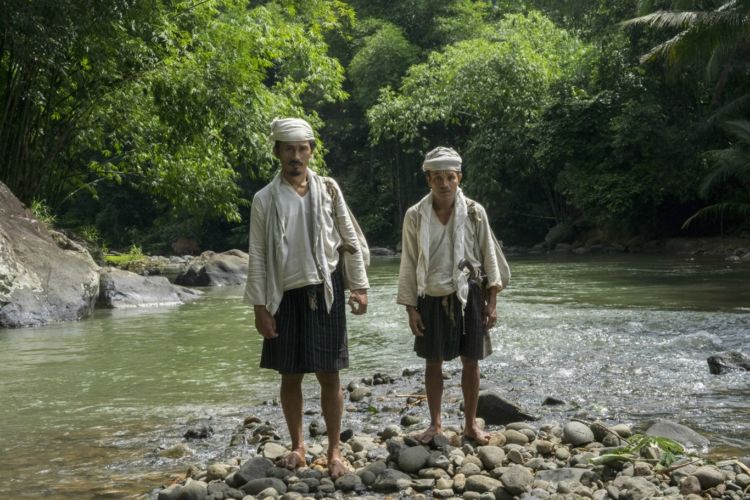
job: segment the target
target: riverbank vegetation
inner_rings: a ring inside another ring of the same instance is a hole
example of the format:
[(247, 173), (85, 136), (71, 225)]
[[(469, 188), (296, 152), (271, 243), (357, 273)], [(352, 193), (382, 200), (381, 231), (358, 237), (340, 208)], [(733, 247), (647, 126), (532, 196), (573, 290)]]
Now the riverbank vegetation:
[(279, 115), (305, 116), (321, 137), (316, 167), (337, 177), (372, 244), (395, 245), (404, 211), (426, 191), (419, 169), (424, 152), (439, 144), (455, 146), (465, 159), (465, 190), (488, 206), (494, 228), (506, 243), (527, 245), (543, 241), (552, 229), (557, 241), (596, 239), (620, 242), (678, 236), (743, 235), (750, 229), (750, 77), (750, 1), (628, 0), (613, 3), (602, 0), (445, 0), (320, 0), (308, 1), (192, 0), (174, 1), (6, 0), (0, 19), (0, 179), (25, 203), (54, 218), (56, 226), (96, 232), (97, 242), (122, 251), (135, 245), (147, 252), (169, 252), (173, 241), (194, 240), (202, 250), (245, 246), (251, 196), (272, 177), (275, 167), (267, 137), (270, 120)]

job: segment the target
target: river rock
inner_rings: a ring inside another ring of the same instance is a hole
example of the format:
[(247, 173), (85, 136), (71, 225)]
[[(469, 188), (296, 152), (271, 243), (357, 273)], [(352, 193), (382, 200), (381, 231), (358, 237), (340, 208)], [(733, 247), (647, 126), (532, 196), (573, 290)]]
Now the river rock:
[(284, 446), (280, 444), (270, 441), (268, 441), (263, 445), (262, 456), (272, 461), (273, 462), (289, 453), (289, 450)]
[(418, 471), (426, 465), (431, 454), (422, 446), (415, 446), (413, 447), (405, 448), (399, 453), (398, 460), (399, 466), (402, 471), (409, 473), (413, 473)]
[(710, 443), (708, 439), (702, 436), (693, 430), (681, 424), (667, 420), (660, 420), (647, 429), (646, 435), (652, 436), (665, 437), (678, 442), (688, 449), (694, 449), (703, 452), (707, 451)]
[(214, 431), (212, 424), (212, 420), (210, 417), (205, 419), (200, 420), (187, 429), (184, 435), (185, 438), (189, 440), (194, 439), (205, 439), (213, 435)]
[(503, 449), (495, 446), (480, 446), (478, 449), (477, 454), (486, 470), (491, 470), (502, 465), (502, 463), (505, 457), (505, 453)]
[(535, 478), (527, 468), (519, 465), (512, 465), (500, 476), (500, 480), (508, 492), (513, 495), (519, 495), (531, 488)]
[(284, 493), (288, 490), (286, 484), (281, 479), (266, 477), (261, 478), (252, 479), (239, 488), (240, 490), (251, 495), (256, 495), (262, 492), (268, 488), (272, 488), (278, 493)]
[(713, 355), (707, 358), (708, 367), (711, 374), (725, 374), (734, 371), (750, 371), (750, 357), (739, 351), (725, 351)]
[(574, 446), (582, 446), (590, 443), (594, 441), (594, 434), (588, 425), (575, 421), (567, 422), (563, 429), (563, 442), (568, 443)]
[(92, 314), (99, 292), (99, 268), (85, 249), (60, 233), (50, 231), (45, 224), (36, 220), (31, 212), (0, 181), (0, 328), (11, 328), (43, 325), (51, 322), (80, 320)]
[(641, 500), (659, 495), (659, 488), (645, 477), (629, 477), (621, 476), (614, 480), (614, 485), (618, 487), (620, 491), (618, 500)]
[(529, 442), (529, 438), (526, 435), (519, 431), (511, 429), (503, 431), (503, 433), (506, 439), (506, 443), (511, 444), (525, 445)]
[(273, 463), (269, 459), (261, 457), (255, 457), (242, 464), (239, 470), (232, 475), (232, 482), (228, 478), (227, 481), (231, 486), (236, 488), (241, 486), (252, 480), (265, 477), (267, 471), (273, 467)]
[(479, 392), (477, 408), (477, 417), (484, 419), (485, 423), (491, 425), (505, 425), (513, 422), (524, 421), (537, 420), (537, 418), (524, 412), (519, 406), (504, 399), (494, 391), (484, 390)]
[(358, 402), (368, 397), (372, 394), (372, 390), (367, 387), (357, 387), (350, 393), (349, 397), (350, 401), (354, 402)]
[(693, 474), (700, 481), (701, 487), (704, 490), (714, 487), (724, 482), (726, 478), (725, 473), (715, 466), (711, 465), (703, 465), (693, 472)]
[(466, 482), (464, 487), (466, 491), (478, 492), (479, 493), (492, 492), (503, 485), (502, 481), (483, 475), (473, 475), (466, 478)]
[(235, 249), (220, 253), (210, 251), (204, 252), (199, 256), (191, 260), (183, 272), (174, 279), (176, 284), (188, 286), (222, 286), (244, 284), (246, 280), (249, 255), (240, 250)]
[(700, 494), (702, 490), (700, 481), (697, 477), (693, 476), (686, 476), (681, 479), (678, 484), (680, 494), (684, 495), (695, 494)]
[(166, 277), (156, 276), (144, 276), (115, 268), (109, 267), (101, 271), (100, 278), (100, 288), (98, 304), (110, 308), (128, 308), (148, 306), (178, 305), (200, 298), (203, 292), (170, 283)]
[(411, 484), (411, 477), (407, 474), (395, 469), (388, 468), (382, 471), (372, 486), (372, 488), (375, 492), (382, 493), (395, 493), (407, 489)]

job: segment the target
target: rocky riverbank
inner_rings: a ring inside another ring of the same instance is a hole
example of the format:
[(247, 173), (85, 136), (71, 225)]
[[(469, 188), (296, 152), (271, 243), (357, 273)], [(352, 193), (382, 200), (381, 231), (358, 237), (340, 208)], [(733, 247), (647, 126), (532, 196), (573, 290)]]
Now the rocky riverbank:
[[(461, 437), (459, 402), (447, 398), (444, 404), (448, 424), (444, 433), (425, 446), (414, 438), (424, 427), (424, 395), (403, 393), (405, 386), (389, 376), (378, 374), (347, 385), (346, 413), (360, 415), (361, 428), (356, 431), (347, 428), (342, 434), (342, 451), (352, 471), (336, 479), (329, 477), (325, 457), (325, 426), (320, 415), (306, 413), (307, 465), (292, 472), (274, 464), (290, 450), (280, 435), (286, 433), (280, 408), (273, 403), (258, 408), (236, 431), (227, 447), (242, 447), (241, 456), (189, 466), (184, 476), (143, 496), (151, 500), (175, 500), (371, 498), (565, 499), (632, 500), (660, 497), (698, 499), (711, 497), (735, 500), (750, 499), (750, 456), (710, 460), (708, 439), (675, 422), (661, 421), (640, 431), (629, 423), (600, 421), (581, 413), (561, 422), (540, 422), (490, 391), (483, 391), (479, 414), (488, 422), (504, 422), (485, 427), (492, 434), (489, 444), (482, 446)], [(211, 435), (211, 422), (202, 422), (184, 434), (191, 441)], [(406, 380), (416, 374), (404, 373)]]

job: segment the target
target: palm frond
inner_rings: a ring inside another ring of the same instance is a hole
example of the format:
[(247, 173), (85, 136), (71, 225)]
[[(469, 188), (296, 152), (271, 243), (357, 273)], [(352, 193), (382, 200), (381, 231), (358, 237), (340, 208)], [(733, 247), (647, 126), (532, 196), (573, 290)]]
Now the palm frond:
[[(750, 120), (741, 119), (743, 120), (733, 120), (727, 121), (724, 125), (725, 130), (726, 130), (735, 137), (748, 146), (750, 146)], [(748, 157), (749, 162), (750, 161), (750, 157)]]
[(750, 94), (747, 94), (734, 99), (716, 110), (714, 112), (708, 119), (708, 123), (711, 125), (715, 125), (726, 120), (731, 117), (735, 117), (739, 115), (747, 115), (750, 110)]
[(625, 27), (637, 25), (643, 25), (658, 29), (686, 29), (690, 28), (701, 13), (699, 12), (676, 12), (660, 10), (656, 12), (628, 20), (621, 23)]
[(711, 205), (703, 208), (699, 210), (685, 221), (682, 226), (682, 229), (686, 229), (691, 224), (697, 220), (713, 218), (718, 219), (728, 216), (732, 217), (736, 216), (741, 218), (744, 217), (750, 217), (750, 204), (746, 203), (730, 202), (724, 202)]

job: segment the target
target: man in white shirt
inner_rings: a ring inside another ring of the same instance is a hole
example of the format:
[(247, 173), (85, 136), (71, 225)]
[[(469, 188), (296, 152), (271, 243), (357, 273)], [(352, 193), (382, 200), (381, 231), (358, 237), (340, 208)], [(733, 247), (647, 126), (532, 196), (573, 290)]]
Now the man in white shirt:
[(402, 251), (397, 302), (405, 306), (409, 317), (409, 325), (415, 339), (414, 348), (418, 356), (426, 360), (425, 381), (431, 424), (418, 438), (424, 444), (431, 442), (435, 435), (442, 432), (441, 407), (443, 388), (442, 363), (460, 356), (462, 364), (462, 389), (464, 400), (464, 436), (480, 445), (488, 443), (488, 434), (478, 427), (476, 417), (480, 375), (478, 362), (492, 352), (488, 330), (496, 323), (496, 294), (508, 284), (510, 272), (502, 251), (490, 227), (484, 207), (464, 196), (459, 186), (462, 178), (462, 159), (452, 148), (438, 147), (428, 153), (422, 166), (430, 191), (420, 202), (409, 208), (405, 215), (402, 236)]
[(359, 227), (347, 206), (337, 183), (332, 179), (315, 174), (308, 166), (314, 152), (315, 140), (311, 126), (301, 118), (275, 119), (271, 126), (274, 154), (281, 162), (281, 170), (270, 183), (254, 196), (251, 211), (248, 276), (244, 299), (254, 307), (256, 329), (264, 338), (260, 367), (278, 370), (281, 376), (280, 400), (292, 442), (292, 450), (281, 462), (291, 470), (306, 464), (303, 430), (303, 408), (302, 381), (305, 373), (315, 373), (321, 388), (321, 405), (327, 429), (329, 475), (335, 479), (348, 471), (339, 449), (339, 439), (344, 400), (338, 371), (349, 366), (344, 297), (344, 287), (350, 290), (349, 303), (354, 314), (364, 314), (367, 309), (367, 280), (366, 267), (369, 263), (369, 250)]

